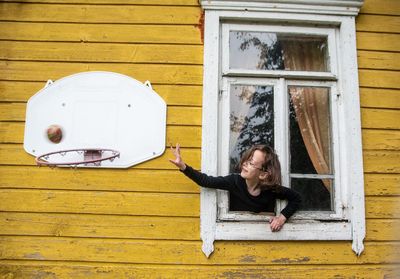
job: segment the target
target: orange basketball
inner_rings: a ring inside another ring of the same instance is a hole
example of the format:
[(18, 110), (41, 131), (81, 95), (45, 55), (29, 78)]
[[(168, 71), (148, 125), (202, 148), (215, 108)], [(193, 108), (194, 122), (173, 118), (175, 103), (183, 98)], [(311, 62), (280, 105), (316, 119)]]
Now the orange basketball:
[(60, 143), (62, 139), (62, 130), (60, 126), (56, 125), (50, 125), (47, 129), (47, 136), (50, 141), (57, 144), (58, 143)]

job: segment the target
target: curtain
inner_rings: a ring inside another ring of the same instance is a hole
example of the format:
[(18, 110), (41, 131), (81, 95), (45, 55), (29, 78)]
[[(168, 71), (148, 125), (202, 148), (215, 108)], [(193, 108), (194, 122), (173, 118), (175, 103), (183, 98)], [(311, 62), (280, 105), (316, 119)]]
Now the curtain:
[[(289, 90), (290, 97), (294, 108), (301, 135), (312, 163), (315, 169), (318, 174), (330, 174), (329, 153), (330, 148), (329, 121), (329, 105), (328, 107), (329, 94), (325, 94), (327, 88), (292, 86)], [(320, 44), (313, 46), (312, 42), (297, 40), (291, 41), (283, 40), (282, 47), (284, 59), (284, 66), (285, 70), (318, 71), (325, 71), (325, 65), (324, 56), (318, 53)], [(329, 180), (323, 180), (325, 187), (331, 192), (331, 184)]]

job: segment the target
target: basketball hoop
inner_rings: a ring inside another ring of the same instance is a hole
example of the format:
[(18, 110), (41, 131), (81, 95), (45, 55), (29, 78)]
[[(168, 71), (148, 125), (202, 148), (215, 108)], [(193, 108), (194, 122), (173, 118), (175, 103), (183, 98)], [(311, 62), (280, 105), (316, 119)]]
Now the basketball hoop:
[(101, 162), (108, 160), (112, 162), (115, 158), (119, 158), (120, 152), (115, 150), (109, 149), (72, 149), (68, 150), (62, 150), (48, 153), (38, 156), (35, 160), (38, 166), (50, 166), (48, 167), (64, 166), (77, 167), (78, 165), (91, 166), (96, 167), (101, 165)]

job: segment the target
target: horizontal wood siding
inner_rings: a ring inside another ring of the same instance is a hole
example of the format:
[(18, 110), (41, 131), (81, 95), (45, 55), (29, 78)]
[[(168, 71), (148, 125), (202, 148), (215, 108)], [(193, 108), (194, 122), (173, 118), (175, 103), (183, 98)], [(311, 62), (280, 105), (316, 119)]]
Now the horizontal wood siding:
[(201, 157), (201, 123), (203, 44), (199, 25), (202, 12), (196, 0), (70, 0), (62, 2), (53, 0), (27, 0), (23, 1), (1, 1), (0, 6), (0, 278), (395, 278), (399, 274), (400, 252), (400, 99), (399, 67), (400, 55), (400, 3), (396, 0), (366, 0), (357, 21), (357, 37), (364, 158), (367, 228), (364, 253), (359, 258), (353, 254), (350, 241), (273, 242), (269, 241), (216, 241), (214, 254), (208, 260), (201, 251), (199, 208), (200, 198), (198, 186), (184, 177), (167, 161), (171, 156), (168, 150), (161, 156), (128, 169), (76, 169), (35, 167), (33, 158), (23, 150), (23, 139), (26, 101), (44, 86), (48, 79), (54, 80), (78, 72), (93, 70), (113, 71), (131, 76), (141, 81), (149, 80), (168, 106), (167, 129), (167, 145), (181, 143), (183, 156), (188, 163), (199, 169)]

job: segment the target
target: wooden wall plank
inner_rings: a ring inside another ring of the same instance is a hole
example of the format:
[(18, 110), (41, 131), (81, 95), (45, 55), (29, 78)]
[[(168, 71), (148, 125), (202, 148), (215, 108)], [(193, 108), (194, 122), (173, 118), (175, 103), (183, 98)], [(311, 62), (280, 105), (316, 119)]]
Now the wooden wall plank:
[(400, 130), (378, 130), (362, 129), (362, 141), (364, 150), (372, 149), (377, 150), (400, 150)]
[[(200, 127), (186, 126), (167, 126), (167, 135), (166, 144), (169, 145), (171, 144), (182, 143), (182, 146), (189, 147), (199, 147), (199, 141), (201, 141), (201, 129), (199, 132)], [(0, 143), (23, 143), (24, 135), (24, 122), (0, 122)], [(8, 146), (8, 148), (4, 147), (4, 154), (10, 152), (14, 153), (15, 151), (21, 147), (14, 147)], [(15, 158), (14, 161), (23, 164), (25, 159), (19, 158)], [(190, 134), (185, 134), (185, 132), (190, 132)], [(15, 154), (17, 157), (21, 155)]]
[(172, 85), (152, 84), (153, 90), (155, 91), (165, 100), (168, 105), (175, 106), (175, 105), (180, 106), (201, 106), (202, 102), (202, 86), (180, 85)]
[(388, 197), (365, 197), (366, 213), (366, 218), (398, 218), (400, 214), (400, 196), (390, 196)]
[[(361, 108), (361, 114), (362, 128), (385, 129), (400, 129), (400, 122), (396, 120), (400, 118), (400, 110), (369, 108)], [(201, 113), (202, 111), (200, 107), (169, 106), (167, 107), (167, 125), (202, 125)], [(24, 121), (25, 119), (26, 103), (0, 103), (0, 121)]]
[(393, 89), (396, 88), (400, 88), (400, 84), (398, 81), (399, 73), (395, 71), (388, 71), (370, 70), (366, 70), (362, 69), (360, 70), (359, 71), (359, 80), (360, 86), (365, 87), (385, 88), (389, 88)]
[(381, 265), (370, 264), (342, 265), (298, 266), (281, 265), (271, 266), (249, 266), (245, 267), (241, 266), (224, 265), (204, 266), (182, 265), (144, 265), (101, 263), (90, 263), (35, 261), (5, 261), (0, 264), (0, 275), (4, 275), (7, 278), (32, 278), (51, 279), (55, 278), (62, 279), (79, 279), (96, 278), (100, 279), (111, 278), (163, 278), (167, 279), (186, 278), (224, 278), (229, 279), (250, 278), (271, 279), (294, 278), (300, 279), (321, 278), (321, 273), (326, 278), (339, 278), (348, 279), (355, 278), (374, 279), (378, 278), (393, 279), (400, 273), (400, 266), (387, 264)]
[(398, 121), (400, 118), (400, 110), (390, 109), (383, 109), (361, 108), (361, 122), (362, 128), (386, 129), (400, 129), (400, 121)]
[[(197, 126), (198, 127), (186, 126), (167, 126), (167, 137), (166, 142), (167, 146), (176, 145), (176, 143), (178, 143), (183, 147), (189, 147), (200, 148), (201, 146), (201, 141), (202, 131), (201, 127)], [(169, 152), (169, 150), (166, 151)]]
[(379, 174), (367, 173), (364, 175), (365, 189), (365, 195), (400, 195), (400, 176), (397, 174)]
[(91, 190), (98, 191), (157, 192), (199, 193), (201, 188), (176, 169), (168, 170), (140, 169), (136, 168), (116, 170), (106, 169), (87, 169), (79, 168), (75, 169), (65, 168), (47, 168), (16, 166), (1, 166), (0, 171), (1, 180), (0, 188), (54, 189), (67, 190)]
[[(189, 125), (193, 126), (196, 125), (201, 126), (201, 107), (171, 106), (167, 106), (167, 125)], [(26, 105), (25, 103), (0, 103), (0, 121), (18, 121), (25, 121)], [(15, 125), (19, 125), (16, 122)], [(23, 125), (23, 123), (18, 123)]]
[(357, 45), (357, 49), (362, 50), (390, 51), (397, 52), (400, 48), (400, 35), (398, 34), (377, 33), (365, 32), (357, 32), (356, 35)]
[[(363, 154), (364, 160), (364, 171), (370, 173), (400, 173), (400, 152), (396, 151), (387, 151), (365, 150)], [(18, 146), (15, 147), (9, 146), (1, 151), (0, 160), (2, 164), (11, 164), (9, 165), (18, 164), (31, 165), (34, 158), (27, 154)], [(148, 168), (173, 169), (173, 166), (167, 161), (170, 156), (168, 151), (161, 156), (138, 165), (134, 168)], [(200, 164), (200, 150), (196, 149), (189, 149), (187, 150), (183, 149), (183, 155), (187, 163), (197, 168)], [(14, 154), (13, 158), (8, 157)], [(19, 157), (15, 155), (19, 153)]]
[(400, 244), (396, 242), (365, 242), (365, 252), (358, 258), (351, 250), (351, 241), (324, 242), (318, 241), (305, 242), (301, 241), (284, 242), (252, 241), (215, 241), (215, 251), (208, 260), (201, 251), (201, 241), (124, 240), (67, 238), (63, 237), (52, 238), (46, 237), (0, 236), (0, 249), (3, 259), (12, 260), (56, 260), (71, 261), (140, 263), (153, 264), (185, 264), (208, 265), (225, 264), (246, 266), (267, 264), (278, 265), (284, 264), (289, 265), (293, 264), (298, 265), (303, 264), (307, 265), (320, 264), (356, 264), (397, 263), (400, 255)]
[[(100, 169), (85, 169), (53, 168), (55, 169), (27, 166), (2, 166), (0, 169), (0, 175), (1, 179), (0, 188), (20, 188), (43, 189), (87, 190), (114, 191), (171, 192), (178, 192), (199, 193), (199, 187), (174, 168), (174, 170), (164, 170), (144, 169), (136, 167), (129, 169), (120, 170)], [(400, 195), (400, 176), (397, 174), (380, 174), (366, 173), (364, 177), (365, 183), (365, 194), (369, 196), (390, 195)], [(186, 149), (181, 152), (187, 158)], [(33, 162), (33, 156), (29, 159)]]
[(199, 218), (182, 217), (131, 216), (71, 214), (25, 213), (18, 213), (0, 212), (0, 235), (25, 235), (48, 236), (86, 237), (91, 238), (119, 238), (142, 239), (154, 239), (199, 240), (200, 236), (199, 222)]
[(146, 64), (122, 64), (100, 63), (72, 63), (50, 62), (42, 62), (0, 61), (0, 80), (13, 80), (36, 81), (46, 81), (49, 79), (55, 80), (63, 77), (81, 72), (92, 71), (111, 71), (116, 72), (130, 76), (140, 81), (150, 80), (152, 83), (175, 84), (202, 85), (202, 66), (198, 65), (168, 65)]
[[(166, 102), (168, 105), (201, 106), (202, 100), (202, 86), (178, 85), (172, 85), (156, 84), (152, 83), (153, 90), (157, 92)], [(0, 81), (0, 100), (8, 102), (27, 102), (29, 98), (39, 91), (45, 86), (45, 82)]]
[(3, 3), (0, 3), (0, 13), (3, 21), (62, 22), (97, 23), (111, 23), (115, 24), (119, 23), (160, 24), (198, 24), (201, 13), (200, 7), (180, 6), (158, 6), (106, 5), (79, 5), (47, 4), (25, 3), (23, 6), (18, 3)]
[[(117, 238), (140, 239), (193, 240), (200, 240), (200, 221), (198, 218), (180, 217), (128, 216), (108, 215), (65, 214), (0, 212), (0, 235), (51, 236), (79, 237), (90, 238)], [(400, 229), (400, 219), (366, 219), (367, 226), (366, 241), (396, 241), (400, 240), (400, 235), (397, 233)]]
[(78, 191), (44, 190), (0, 189), (0, 195), (2, 202), (0, 205), (0, 211), (31, 212), (42, 212), (88, 214), (125, 215), (150, 216), (166, 216), (199, 217), (199, 194), (159, 193), (127, 192)]
[(400, 53), (390, 52), (386, 52), (368, 51), (360, 50), (357, 51), (358, 61), (358, 67), (362, 69), (372, 69), (393, 70), (400, 70)]
[(24, 123), (12, 122), (0, 122), (0, 142), (3, 143), (12, 143), (17, 142), (21, 143), (23, 142), (24, 134)]
[(44, 87), (46, 83), (44, 82), (28, 82), (6, 81), (0, 81), (0, 100), (4, 102), (27, 102), (29, 98)]
[[(5, 165), (16, 165), (35, 166), (34, 157), (24, 151), (22, 145), (15, 145), (11, 144), (7, 146), (3, 145), (0, 151), (0, 164)], [(160, 156), (153, 159), (140, 164), (134, 166), (133, 168), (138, 169), (152, 169), (156, 168), (165, 169), (177, 169), (167, 160), (173, 157), (168, 147), (165, 152)], [(182, 148), (181, 150), (182, 156), (188, 164), (194, 167), (198, 167), (200, 164), (200, 149)]]
[(25, 103), (10, 103), (6, 102), (8, 103), (0, 103), (0, 121), (25, 121), (26, 105)]
[[(1, 162), (4, 162), (5, 165), (30, 165), (34, 164), (34, 157), (28, 154), (19, 146), (15, 146), (9, 145), (7, 149), (1, 149), (0, 154)], [(134, 166), (134, 168), (145, 169), (175, 169), (175, 166), (171, 164), (168, 160), (171, 156), (169, 151), (166, 147), (166, 151), (160, 156), (148, 161), (139, 164)], [(199, 149), (188, 149), (182, 148), (182, 155), (186, 163), (196, 168), (200, 167), (200, 161), (201, 153)], [(6, 156), (14, 156), (8, 158)]]
[(400, 109), (400, 90), (396, 90), (376, 88), (360, 88), (360, 99), (361, 107), (384, 108)]
[(356, 30), (359, 31), (377, 32), (394, 33), (400, 33), (400, 17), (396, 16), (375, 15), (367, 14), (359, 14), (356, 18)]
[(396, 151), (385, 152), (383, 151), (370, 151), (368, 150), (363, 152), (364, 172), (373, 173), (400, 173), (400, 152)]
[(201, 115), (202, 111), (201, 108), (195, 107), (168, 107), (167, 112), (167, 124), (170, 125), (202, 125), (202, 120)]
[(366, 0), (368, 1), (364, 1), (363, 5), (360, 11), (360, 13), (365, 14), (363, 13), (376, 14), (396, 15), (400, 15), (400, 2), (397, 0)]
[(39, 41), (66, 42), (89, 42), (132, 43), (161, 43), (184, 44), (195, 44), (202, 45), (200, 30), (197, 26), (189, 25), (144, 25), (120, 24), (116, 25), (110, 24), (94, 24), (72, 23), (27, 22), (0, 22), (0, 38), (4, 40)]
[(13, 60), (46, 61), (90, 62), (125, 63), (135, 63), (192, 64), (202, 65), (203, 61), (203, 47), (198, 45), (138, 44), (82, 43), (25, 42), (5, 41), (0, 41), (0, 59)]
[[(170, 146), (179, 143), (184, 147), (200, 147), (201, 137), (201, 127), (185, 126), (167, 126), (166, 145)], [(0, 122), (0, 143), (23, 143), (24, 135), (24, 123), (20, 122)], [(31, 164), (27, 161), (27, 157), (19, 152), (23, 150), (22, 146), (4, 145), (2, 148), (0, 158), (0, 164), (4, 163), (3, 159), (9, 156), (13, 157), (11, 164), (23, 164), (21, 165)]]
[[(0, 211), (27, 212), (37, 212), (87, 214), (121, 215), (154, 216), (178, 216), (195, 217), (199, 216), (199, 194), (183, 193), (159, 193), (137, 192), (116, 192), (82, 191), (46, 190), (16, 189), (0, 189), (0, 195), (2, 202), (0, 205)], [(400, 197), (373, 197), (366, 197), (366, 214), (367, 218), (397, 218), (400, 213)]]
[(400, 230), (400, 219), (366, 219), (366, 241), (389, 241), (393, 240), (396, 241), (400, 240), (400, 236), (398, 233)]

